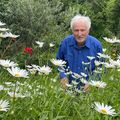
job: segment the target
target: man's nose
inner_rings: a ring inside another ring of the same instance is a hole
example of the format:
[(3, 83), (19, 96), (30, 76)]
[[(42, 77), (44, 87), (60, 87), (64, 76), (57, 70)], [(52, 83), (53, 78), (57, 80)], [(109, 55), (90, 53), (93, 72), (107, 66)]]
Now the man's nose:
[(81, 36), (82, 34), (82, 32), (80, 31), (78, 31), (78, 35)]

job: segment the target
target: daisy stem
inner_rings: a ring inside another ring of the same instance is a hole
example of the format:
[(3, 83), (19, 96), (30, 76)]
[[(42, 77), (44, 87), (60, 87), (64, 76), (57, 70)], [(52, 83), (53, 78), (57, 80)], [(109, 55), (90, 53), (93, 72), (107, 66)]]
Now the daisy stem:
[(17, 81), (15, 84), (15, 87), (13, 95), (13, 101), (15, 101), (15, 96), (17, 84)]

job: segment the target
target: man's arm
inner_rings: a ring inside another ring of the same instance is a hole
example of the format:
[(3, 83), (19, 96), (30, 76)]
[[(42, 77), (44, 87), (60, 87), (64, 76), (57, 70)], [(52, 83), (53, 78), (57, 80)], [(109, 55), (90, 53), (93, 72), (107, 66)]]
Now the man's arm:
[[(65, 46), (62, 41), (61, 43), (58, 50), (56, 58), (59, 59), (63, 60), (64, 61), (65, 61), (64, 57), (65, 53)], [(61, 81), (60, 82), (63, 89), (66, 89), (66, 84), (68, 84), (68, 80), (69, 81), (66, 75), (64, 70), (63, 70), (61, 71), (60, 72), (60, 77)], [(62, 68), (57, 68), (60, 69)]]

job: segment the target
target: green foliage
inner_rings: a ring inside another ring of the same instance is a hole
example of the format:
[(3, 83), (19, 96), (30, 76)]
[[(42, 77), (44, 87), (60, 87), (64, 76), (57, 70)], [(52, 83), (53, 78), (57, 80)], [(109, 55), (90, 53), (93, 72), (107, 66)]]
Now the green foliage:
[(69, 2), (65, 0), (57, 0), (59, 1), (53, 0), (20, 0), (22, 1), (16, 0), (17, 1), (9, 0), (5, 0), (0, 2), (2, 7), (0, 8), (2, 17), (0, 18), (3, 19), (9, 25), (14, 32), (21, 35), (20, 41), (25, 43), (30, 44), (35, 40), (39, 40), (52, 41), (50, 40), (60, 41), (63, 37), (71, 32), (69, 28), (69, 24), (71, 19), (74, 15), (79, 13), (82, 14), (90, 16), (90, 17), (92, 21), (92, 25), (91, 34), (92, 34), (98, 37), (114, 35), (114, 34), (118, 36), (119, 38), (119, 0), (103, 0), (99, 2), (99, 0), (70, 0)]
[[(6, 23), (10, 25), (11, 29), (21, 36), (20, 41), (26, 43), (27, 45), (31, 45), (33, 41), (37, 40), (41, 40), (43, 37), (44, 36), (49, 36), (49, 42), (51, 39), (55, 39), (56, 37), (59, 32), (59, 28), (56, 23), (55, 18), (54, 20), (53, 10), (59, 11), (61, 5), (59, 4), (61, 3), (55, 2), (57, 3), (51, 7), (51, 3), (48, 2), (48, 0), (41, 0), (37, 1), (33, 0), (20, 0), (22, 1), (16, 0), (17, 1), (10, 0), (9, 3), (9, 7), (7, 7), (7, 11), (9, 11), (9, 14), (7, 14), (6, 19)], [(50, 36), (52, 31), (52, 34), (54, 31), (55, 35)], [(55, 5), (58, 4), (57, 8)], [(57, 33), (55, 32), (58, 31)], [(9, 18), (9, 22), (8, 20)]]
[[(70, 21), (73, 16), (77, 14), (79, 14), (86, 15), (90, 17), (92, 22), (92, 25), (90, 33), (91, 34), (101, 39), (102, 38), (106, 36), (109, 37), (117, 36), (118, 37), (120, 36), (119, 25), (119, 0), (101, 0), (101, 2), (98, 1), (100, 0), (69, 0), (69, 2), (66, 0), (15, 0), (17, 1), (11, 0), (4, 0), (0, 2), (1, 8), (0, 6), (1, 21), (6, 23), (9, 27), (10, 28), (12, 33), (20, 35), (20, 36), (15, 43), (11, 48), (11, 54), (13, 50), (15, 54), (25, 47), (34, 47), (35, 40), (36, 41), (43, 41), (49, 44), (50, 42), (54, 42), (56, 45), (55, 50), (55, 52), (58, 47), (58, 45), (63, 38), (69, 34), (71, 34), (70, 25)], [(47, 51), (47, 46), (44, 46), (44, 51), (48, 52)], [(6, 41), (1, 44), (6, 44)]]
[[(48, 5), (47, 0), (43, 2), (43, 1), (36, 2), (33, 0), (20, 0), (22, 1), (17, 0), (15, 1), (11, 1), (9, 11), (10, 9), (10, 13), (9, 16), (11, 19), (12, 20), (8, 22), (10, 23), (12, 28), (17, 32), (20, 33), (22, 39), (23, 38), (25, 39), (21, 41), (24, 41), (29, 44), (35, 39), (39, 39), (41, 35), (43, 32), (47, 32), (48, 28), (47, 26), (49, 26), (49, 25), (52, 20), (51, 16), (47, 16), (47, 14), (51, 14), (49, 10), (49, 9)], [(14, 24), (13, 22), (14, 20)], [(47, 9), (44, 9), (45, 8)]]
[(4, 18), (6, 15), (6, 9), (8, 6), (8, 4), (9, 0), (0, 0), (0, 20), (3, 20), (4, 22)]
[[(2, 40), (0, 48), (0, 53), (4, 53), (4, 49), (9, 45), (9, 41), (13, 43), (6, 53), (4, 58), (8, 58), (12, 57), (11, 59), (18, 63), (20, 67), (25, 68), (26, 63), (28, 65), (34, 64), (42, 66), (43, 65), (48, 65), (53, 67), (50, 62), (50, 59), (55, 57), (56, 52), (56, 48), (58, 48), (58, 44), (62, 38), (71, 33), (69, 24), (71, 19), (74, 15), (79, 13), (90, 16), (92, 20), (92, 26), (91, 33), (101, 38), (104, 36), (109, 36), (111, 37), (115, 35), (119, 36), (119, 0), (102, 0), (100, 3), (99, 0), (70, 0), (68, 3), (68, 0), (6, 0), (2, 0), (0, 3), (0, 17), (1, 21), (7, 23), (10, 29), (16, 34), (20, 34), (20, 38), (15, 41), (11, 41), (13, 40), (8, 38)], [(11, 120), (22, 120), (20, 119), (29, 120), (79, 120), (105, 120), (120, 120), (120, 109), (119, 105), (120, 101), (119, 97), (120, 95), (120, 90), (119, 88), (120, 84), (119, 80), (120, 76), (119, 72), (115, 69), (111, 70), (107, 69), (106, 73), (102, 76), (102, 80), (107, 83), (107, 87), (103, 89), (91, 87), (90, 93), (80, 93), (76, 95), (73, 95), (63, 91), (60, 86), (59, 79), (57, 72), (57, 68), (53, 68), (53, 72), (48, 76), (35, 74), (36, 75), (28, 75), (31, 77), (27, 79), (21, 78), (16, 78), (8, 74), (7, 70), (0, 67), (0, 85), (10, 89), (0, 91), (0, 99), (4, 99), (9, 101), (10, 106), (8, 112), (1, 112), (0, 119)], [(114, 117), (108, 116), (98, 113), (94, 110), (93, 103), (97, 101), (113, 106), (118, 114)], [(16, 83), (17, 80), (21, 83), (17, 87), (18, 92), (27, 96), (23, 98), (13, 98), (8, 95), (8, 93), (16, 90), (15, 86), (7, 86), (4, 82), (11, 82), (11, 85)], [(26, 46), (28, 47), (32, 47), (33, 53), (30, 57), (29, 53), (23, 54), (23, 51)], [(35, 42), (36, 41), (45, 41), (43, 48), (39, 48)], [(117, 46), (111, 46), (105, 43), (107, 47), (108, 54), (111, 50), (111, 49), (116, 47), (118, 49), (119, 45)], [(50, 41), (55, 43), (55, 47), (51, 48), (49, 46)]]
[[(89, 120), (105, 120), (103, 119), (112, 120), (119, 120), (120, 118), (120, 113), (119, 108), (120, 110), (119, 102), (120, 102), (119, 98), (120, 92), (119, 88), (120, 84), (119, 79), (120, 76), (118, 71), (114, 70), (109, 70), (105, 72), (107, 73), (103, 75), (102, 80), (108, 84), (105, 88), (100, 88), (92, 87), (92, 85), (89, 93), (82, 93), (75, 95), (73, 95), (63, 91), (60, 87), (59, 82), (59, 78), (57, 74), (52, 74), (52, 73), (47, 76), (43, 75), (30, 75), (30, 79), (20, 78), (16, 78), (12, 76), (10, 76), (5, 69), (0, 69), (0, 77), (1, 79), (0, 84), (5, 86), (3, 87), (6, 88), (10, 88), (5, 90), (0, 91), (0, 98), (6, 100), (8, 100), (10, 105), (8, 111), (6, 112), (1, 112), (0, 118), (2, 119), (9, 120), (30, 119), (34, 120), (38, 119), (43, 120), (49, 119), (47, 120), (79, 120), (77, 119), (83, 120), (87, 120), (89, 117)], [(94, 110), (94, 102), (98, 102), (110, 105), (114, 108), (117, 113), (117, 115), (113, 117), (101, 114)], [(16, 97), (16, 98), (8, 96), (8, 92), (12, 92), (15, 88), (16, 87), (12, 84), (16, 83), (17, 80), (19, 82), (16, 84), (17, 92), (21, 94), (27, 96), (22, 98), (20, 97)], [(5, 82), (11, 82), (11, 84), (6, 86)], [(52, 80), (54, 79), (55, 81)]]
[(119, 37), (120, 39), (120, 13), (119, 15), (120, 7), (120, 1), (119, 0), (115, 0), (115, 2), (112, 13), (112, 18), (113, 24), (111, 26), (111, 31), (115, 33), (115, 35)]

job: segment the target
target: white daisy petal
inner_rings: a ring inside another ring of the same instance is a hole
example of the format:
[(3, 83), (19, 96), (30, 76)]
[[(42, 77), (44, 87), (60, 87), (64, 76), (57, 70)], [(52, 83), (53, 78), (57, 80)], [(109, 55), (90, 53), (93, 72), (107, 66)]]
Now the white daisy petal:
[(103, 104), (105, 103), (100, 104), (99, 102), (94, 102), (95, 106), (95, 110), (99, 112), (100, 113), (113, 116), (116, 115), (115, 111), (116, 110), (111, 108), (113, 107), (106, 105)]
[(66, 62), (62, 60), (52, 59), (51, 60), (51, 61), (54, 65), (59, 66), (65, 66)]
[(7, 71), (15, 77), (20, 77), (29, 78), (28, 75), (28, 71), (21, 69), (17, 67), (13, 67), (11, 68), (7, 68)]
[(9, 108), (9, 102), (5, 100), (3, 101), (4, 100), (0, 100), (0, 111), (4, 111), (7, 112)]
[(6, 68), (10, 67), (14, 67), (19, 65), (18, 64), (13, 62), (14, 61), (6, 60), (1, 59), (0, 61), (0, 65)]
[(105, 82), (99, 81), (95, 81), (91, 80), (89, 83), (90, 85), (100, 88), (105, 88), (107, 84)]

